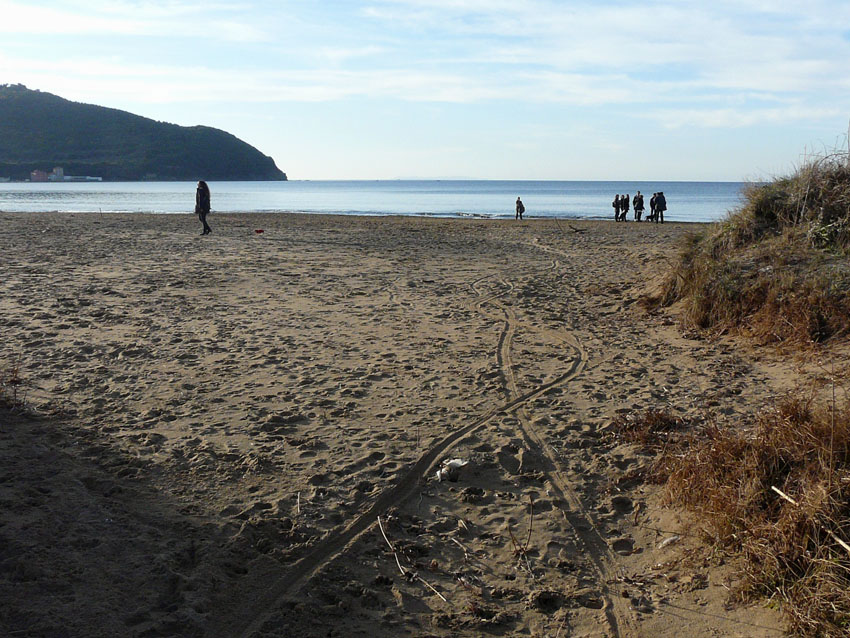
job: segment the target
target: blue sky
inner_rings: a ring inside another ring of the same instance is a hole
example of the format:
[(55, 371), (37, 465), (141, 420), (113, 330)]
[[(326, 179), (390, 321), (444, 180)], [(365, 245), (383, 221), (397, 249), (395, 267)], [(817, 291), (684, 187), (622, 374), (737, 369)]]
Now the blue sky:
[(846, 146), (850, 104), (850, 3), (845, 0), (628, 1), (482, 0), (277, 0), (273, 2), (136, 2), (124, 0), (69, 2), (0, 0), (0, 83), (19, 83), (73, 100), (107, 106), (182, 125), (204, 124), (229, 131), (272, 157), (292, 179), (478, 178), (487, 179), (742, 180), (782, 175), (801, 163), (807, 154)]

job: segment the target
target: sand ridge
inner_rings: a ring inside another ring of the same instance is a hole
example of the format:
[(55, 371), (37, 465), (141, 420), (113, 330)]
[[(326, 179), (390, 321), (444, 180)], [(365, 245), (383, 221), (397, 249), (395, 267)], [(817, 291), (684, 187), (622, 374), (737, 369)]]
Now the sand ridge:
[[(632, 478), (648, 458), (605, 435), (615, 415), (661, 405), (685, 415), (711, 406), (729, 420), (773, 398), (776, 372), (734, 345), (683, 339), (669, 316), (645, 314), (635, 303), (641, 288), (673, 251), (688, 226), (597, 222), (457, 220), (290, 215), (213, 215), (213, 236), (200, 238), (190, 216), (0, 214), (0, 244), (4, 253), (2, 362), (19, 356), (38, 419), (3, 416), (3, 456), (10, 461), (0, 495), (11, 507), (0, 532), (8, 547), (0, 562), (6, 633), (90, 635), (305, 636), (348, 635), (661, 635), (779, 635), (780, 621), (766, 609), (729, 607), (725, 566), (697, 560), (700, 544), (678, 514), (661, 507), (656, 491)], [(434, 469), (449, 456), (468, 460), (456, 483), (436, 481)], [(675, 533), (683, 540), (658, 547)]]

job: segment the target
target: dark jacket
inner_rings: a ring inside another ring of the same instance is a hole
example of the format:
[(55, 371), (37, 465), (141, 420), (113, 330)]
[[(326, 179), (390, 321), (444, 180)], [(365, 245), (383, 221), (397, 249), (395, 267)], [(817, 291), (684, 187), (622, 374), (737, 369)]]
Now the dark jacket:
[(644, 198), (642, 194), (634, 196), (633, 201), (633, 206), (635, 210), (644, 210)]
[(196, 190), (196, 200), (195, 213), (197, 214), (210, 212), (210, 194), (209, 189), (199, 185)]

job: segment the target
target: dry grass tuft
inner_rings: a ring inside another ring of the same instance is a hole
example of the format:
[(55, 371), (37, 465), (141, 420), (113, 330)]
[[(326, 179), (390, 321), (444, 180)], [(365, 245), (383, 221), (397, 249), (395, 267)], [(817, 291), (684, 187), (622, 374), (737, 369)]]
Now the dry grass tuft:
[(824, 636), (847, 636), (850, 631), (850, 550), (842, 544), (850, 540), (850, 400), (844, 405), (816, 405), (814, 398), (795, 396), (782, 401), (773, 409), (759, 414), (752, 429), (724, 429), (710, 423), (684, 440), (681, 447), (663, 454), (656, 470), (667, 479), (666, 488), (671, 501), (697, 511), (713, 541), (745, 557), (746, 584), (740, 593), (744, 597), (758, 594), (782, 603), (795, 635)]
[(26, 407), (26, 393), (24, 389), (24, 381), (21, 370), (21, 359), (17, 359), (12, 363), (0, 370), (0, 409), (12, 411), (24, 411)]
[(631, 412), (618, 415), (613, 421), (611, 425), (613, 432), (621, 439), (640, 446), (645, 449), (660, 449), (669, 443), (676, 434), (682, 432), (687, 424), (679, 417), (672, 415), (668, 411), (649, 408), (642, 412)]
[(733, 331), (748, 334), (760, 342), (818, 343), (850, 333), (850, 208), (850, 170), (847, 154), (827, 156), (802, 167), (792, 176), (748, 187), (742, 207), (705, 231), (689, 237), (682, 248), (677, 265), (669, 275), (660, 301), (664, 304), (683, 303), (682, 321), (686, 328), (718, 333)]
[[(746, 579), (740, 596), (760, 595), (781, 603), (795, 635), (850, 636), (850, 403), (817, 402), (817, 390), (784, 399), (739, 428), (722, 428), (710, 419), (694, 431), (666, 444), (650, 474), (665, 485), (670, 500), (696, 511), (710, 540), (744, 557)], [(684, 328), (717, 334), (729, 332), (747, 335), (762, 343), (786, 343), (805, 347), (850, 335), (850, 156), (836, 153), (808, 163), (791, 176), (748, 188), (743, 205), (725, 220), (687, 238), (665, 284), (659, 304), (679, 304)]]

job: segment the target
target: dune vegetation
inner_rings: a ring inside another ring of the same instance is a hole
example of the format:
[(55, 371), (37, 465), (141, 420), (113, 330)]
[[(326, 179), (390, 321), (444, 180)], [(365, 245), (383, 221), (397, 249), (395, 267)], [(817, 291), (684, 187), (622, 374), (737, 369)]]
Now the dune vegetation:
[[(655, 414), (639, 416), (620, 428), (623, 434), (640, 443), (659, 441), (659, 432), (664, 431), (654, 478), (664, 482), (671, 501), (696, 511), (711, 542), (744, 559), (742, 596), (758, 595), (783, 608), (795, 635), (847, 636), (850, 629), (850, 411), (845, 372), (829, 371), (816, 386), (793, 393), (751, 417), (750, 422), (719, 426), (711, 416), (670, 436), (668, 420)], [(837, 153), (809, 162), (790, 176), (748, 187), (742, 206), (723, 221), (689, 237), (667, 280), (661, 303), (678, 306), (683, 327), (707, 336), (727, 334), (782, 346), (784, 352), (829, 355), (845, 346), (850, 324), (850, 157)]]
[(748, 187), (742, 206), (723, 221), (691, 237), (682, 251), (679, 262), (667, 281), (662, 302), (666, 304), (682, 303), (682, 321), (687, 328), (713, 333), (736, 332), (745, 334), (761, 342), (821, 343), (847, 334), (850, 323), (850, 167), (847, 154), (833, 154), (808, 163), (792, 175)]

